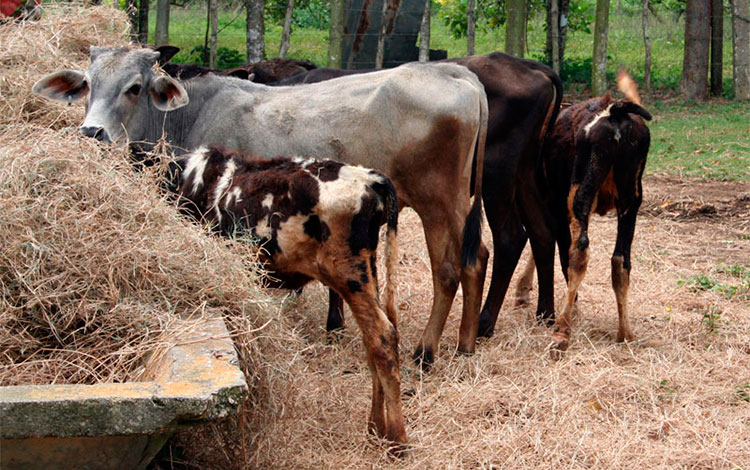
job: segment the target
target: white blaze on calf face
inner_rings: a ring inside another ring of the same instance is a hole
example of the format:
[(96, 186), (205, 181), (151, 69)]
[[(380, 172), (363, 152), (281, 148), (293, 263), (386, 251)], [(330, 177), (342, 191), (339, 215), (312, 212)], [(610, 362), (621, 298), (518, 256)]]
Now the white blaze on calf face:
[(606, 109), (597, 114), (593, 120), (588, 124), (584, 128), (585, 133), (588, 138), (589, 133), (593, 127), (597, 124), (599, 120), (610, 116), (610, 109), (613, 105), (611, 103)]
[(188, 158), (186, 166), (183, 172), (183, 180), (186, 182), (194, 171), (196, 176), (193, 177), (192, 194), (196, 194), (199, 188), (203, 183), (203, 176), (206, 166), (208, 158), (208, 149), (204, 147), (201, 147)]

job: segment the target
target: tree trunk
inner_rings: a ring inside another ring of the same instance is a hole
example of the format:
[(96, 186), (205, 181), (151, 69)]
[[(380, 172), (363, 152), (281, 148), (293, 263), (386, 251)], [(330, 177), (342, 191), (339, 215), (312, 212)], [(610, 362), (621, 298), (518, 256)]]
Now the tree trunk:
[(130, 26), (130, 33), (129, 37), (131, 42), (137, 42), (139, 38), (138, 31), (138, 9), (137, 0), (126, 0), (125, 5), (129, 20)]
[(748, 0), (733, 0), (732, 4), (733, 10), (733, 82), (734, 98), (738, 100), (750, 100), (750, 12), (748, 6)]
[(149, 6), (149, 0), (140, 0), (138, 11), (138, 39), (141, 44), (148, 44), (148, 28)]
[(559, 60), (562, 68), (563, 63), (567, 37), (568, 25), (568, 20), (570, 5), (570, 0), (559, 0), (559, 10), (560, 14), (559, 33), (560, 36), (559, 49), (560, 56)]
[(467, 56), (474, 55), (475, 49), (475, 20), (476, 0), (468, 0), (467, 9)]
[(559, 4), (558, 0), (550, 0), (550, 8), (548, 16), (549, 21), (548, 25), (549, 29), (550, 55), (553, 70), (560, 75), (559, 25)]
[(208, 46), (209, 52), (209, 67), (213, 68), (217, 68), (218, 20), (218, 0), (208, 0), (208, 12), (210, 27), (210, 37)]
[(552, 0), (547, 0), (546, 36), (545, 53), (546, 61), (554, 67), (555, 61), (553, 54), (553, 36), (556, 34), (558, 38), (557, 45), (558, 53), (557, 62), (561, 69), (564, 58), (564, 53), (566, 41), (568, 25), (568, 17), (570, 0), (557, 0), (557, 22), (553, 22), (553, 11), (554, 5)]
[(289, 50), (290, 46), (291, 26), (293, 14), (295, 6), (295, 0), (288, 0), (281, 40), (280, 48), (279, 53), (279, 58), (285, 58)]
[(170, 7), (169, 0), (157, 0), (157, 13), (155, 35), (155, 45), (159, 46), (168, 45), (169, 43), (169, 13)]
[(710, 82), (711, 90), (711, 94), (715, 96), (720, 96), (723, 90), (722, 81), (723, 55), (723, 0), (711, 0), (711, 48), (710, 65), (711, 77)]
[(592, 93), (596, 96), (604, 95), (608, 88), (606, 73), (607, 46), (608, 30), (609, 0), (597, 0), (596, 7), (596, 12), (592, 66)]
[(642, 7), (642, 22), (645, 52), (644, 69), (644, 85), (646, 90), (650, 90), (651, 84), (651, 68), (652, 66), (651, 49), (649, 30), (648, 14), (649, 10), (649, 0), (643, 0)]
[(265, 54), (264, 8), (265, 0), (245, 0), (247, 14), (246, 19), (247, 28), (246, 33), (247, 58), (249, 63), (258, 62), (264, 60)]
[(524, 57), (525, 41), (526, 4), (526, 0), (508, 0), (506, 3), (506, 9), (507, 17), (506, 26), (505, 53), (519, 57)]
[(425, 0), (425, 7), (420, 29), (419, 62), (425, 62), (429, 61), (430, 35), (431, 4), (431, 0)]
[(344, 0), (331, 0), (331, 6), (329, 26), (329, 45), (327, 66), (331, 68), (342, 68), (342, 62), (343, 33), (344, 23)]
[(388, 14), (389, 0), (383, 0), (383, 2), (380, 20), (381, 20), (376, 50), (375, 68), (380, 70), (383, 66), (384, 56), (384, 47), (388, 23)]
[(708, 95), (708, 76), (710, 33), (710, 0), (687, 0), (685, 26), (685, 40), (683, 70), (680, 87), (684, 100), (706, 100)]

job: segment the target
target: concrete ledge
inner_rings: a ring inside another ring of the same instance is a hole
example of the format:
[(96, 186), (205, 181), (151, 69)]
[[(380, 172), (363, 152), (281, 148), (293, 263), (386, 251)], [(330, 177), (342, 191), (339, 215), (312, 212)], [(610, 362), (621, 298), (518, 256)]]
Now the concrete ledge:
[[(67, 450), (98, 448), (99, 444), (84, 438), (119, 436), (113, 439), (102, 439), (101, 446), (109, 442), (133, 457), (133, 446), (154, 455), (177, 426), (198, 424), (224, 417), (237, 411), (248, 391), (232, 342), (222, 320), (216, 317), (207, 321), (203, 330), (184, 339), (181, 345), (171, 348), (159, 362), (148, 367), (155, 372), (154, 380), (149, 382), (90, 385), (60, 385), (0, 387), (0, 468), (45, 468), (37, 458), (31, 458), (32, 449), (56, 449), (53, 468), (61, 468), (61, 448)], [(75, 468), (142, 468), (148, 463), (107, 466), (100, 459), (91, 467), (80, 462)], [(125, 444), (119, 437), (133, 436), (133, 444)], [(19, 459), (26, 456), (32, 466), (25, 466)], [(112, 462), (133, 461), (110, 456)], [(47, 438), (70, 438), (68, 445), (64, 440)], [(142, 462), (143, 455), (134, 460)]]

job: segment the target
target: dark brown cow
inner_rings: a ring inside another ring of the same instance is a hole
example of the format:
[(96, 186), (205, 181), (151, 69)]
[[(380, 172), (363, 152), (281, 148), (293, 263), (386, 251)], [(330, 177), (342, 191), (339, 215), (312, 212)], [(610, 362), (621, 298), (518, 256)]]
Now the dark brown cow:
[[(393, 271), (397, 262), (396, 235), (398, 216), (398, 203), (394, 186), (388, 178), (376, 171), (331, 161), (296, 158), (253, 159), (214, 148), (201, 148), (171, 165), (169, 187), (178, 194), (182, 210), (198, 220), (208, 221), (220, 234), (246, 240), (258, 247), (260, 256), (272, 276), (274, 287), (298, 288), (313, 279), (319, 280), (342, 296), (349, 305), (362, 332), (373, 383), (373, 393), (369, 424), (370, 431), (396, 444), (395, 452), (402, 452), (407, 439), (401, 410), (397, 323), (394, 295)], [(379, 304), (375, 261), (379, 230), (382, 221), (387, 222), (385, 311)]]
[[(540, 289), (537, 317), (551, 323), (554, 315), (554, 221), (542, 199), (535, 176), (542, 140), (554, 123), (562, 97), (561, 79), (548, 67), (535, 61), (521, 59), (502, 53), (492, 53), (487, 55), (448, 60), (465, 66), (477, 75), (487, 94), (489, 112), (484, 171), (483, 197), (487, 216), (493, 235), (494, 251), (492, 280), (487, 298), (481, 313), (478, 332), (480, 336), (491, 336), (512, 275), (528, 237), (540, 268), (538, 273)], [(337, 77), (370, 71), (319, 68), (293, 76), (272, 85), (290, 85), (320, 82)], [(334, 294), (329, 311), (328, 329), (342, 326), (341, 302), (336, 300)], [(415, 358), (423, 354), (426, 362), (432, 362), (433, 352), (417, 350)]]
[(291, 76), (317, 68), (317, 65), (310, 61), (304, 60), (278, 58), (244, 65), (228, 69), (214, 69), (193, 64), (177, 64), (169, 62), (174, 55), (179, 52), (179, 48), (172, 46), (161, 46), (153, 49), (160, 52), (159, 64), (165, 72), (170, 76), (184, 80), (206, 75), (210, 73), (244, 79), (250, 79), (257, 83), (263, 83), (276, 82)]
[[(650, 142), (650, 133), (642, 118), (650, 120), (651, 114), (631, 99), (614, 99), (608, 94), (568, 107), (562, 111), (544, 147), (544, 175), (558, 229), (557, 236), (562, 269), (568, 284), (568, 293), (561, 312), (556, 319), (552, 345), (552, 357), (559, 357), (559, 352), (568, 349), (572, 324), (572, 315), (578, 289), (587, 269), (589, 248), (588, 227), (589, 220), (594, 211), (601, 216), (616, 209), (618, 221), (616, 245), (611, 259), (612, 283), (617, 301), (619, 320), (617, 342), (634, 340), (628, 321), (627, 296), (631, 266), (630, 253), (637, 215), (642, 199), (642, 178)], [(532, 258), (518, 285), (517, 295), (522, 301), (529, 290), (534, 266)], [(637, 101), (637, 94), (631, 97)]]

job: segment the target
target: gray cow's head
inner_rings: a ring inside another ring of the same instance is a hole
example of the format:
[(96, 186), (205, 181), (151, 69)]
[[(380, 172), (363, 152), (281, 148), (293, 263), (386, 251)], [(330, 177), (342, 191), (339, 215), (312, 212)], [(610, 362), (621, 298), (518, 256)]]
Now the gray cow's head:
[(161, 56), (160, 52), (148, 49), (115, 49), (90, 46), (91, 64), (85, 72), (62, 70), (46, 76), (33, 85), (33, 92), (49, 99), (68, 103), (87, 97), (86, 117), (79, 129), (84, 135), (106, 142), (122, 141), (126, 138), (135, 141), (143, 139), (147, 124), (148, 108), (153, 105), (157, 110), (168, 111), (185, 106), (188, 102), (187, 92), (179, 82), (169, 77), (156, 75), (152, 68)]

